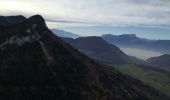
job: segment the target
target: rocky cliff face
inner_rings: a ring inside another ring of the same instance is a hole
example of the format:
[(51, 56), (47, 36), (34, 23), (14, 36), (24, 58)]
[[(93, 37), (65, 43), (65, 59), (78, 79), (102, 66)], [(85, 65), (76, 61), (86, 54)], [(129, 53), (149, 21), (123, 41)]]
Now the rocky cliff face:
[(82, 54), (77, 50), (72, 47), (53, 34), (46, 26), (44, 19), (40, 16), (36, 15), (20, 23), (10, 26), (4, 27), (0, 29), (0, 99), (3, 100), (169, 100), (169, 98), (161, 94), (154, 89), (142, 84), (140, 81), (133, 79), (118, 72), (113, 69), (103, 65), (93, 60)]

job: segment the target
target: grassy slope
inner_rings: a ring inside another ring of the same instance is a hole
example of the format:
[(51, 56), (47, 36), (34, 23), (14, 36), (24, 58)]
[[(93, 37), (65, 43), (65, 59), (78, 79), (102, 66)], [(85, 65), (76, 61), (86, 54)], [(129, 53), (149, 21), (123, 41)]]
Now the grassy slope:
[(163, 71), (151, 70), (153, 69), (148, 69), (141, 67), (136, 66), (138, 65), (127, 64), (125, 65), (121, 65), (116, 67), (116, 69), (117, 69), (121, 72), (125, 74), (127, 74), (131, 76), (144, 82), (145, 84), (149, 85), (163, 93), (170, 96), (170, 74), (162, 72)]

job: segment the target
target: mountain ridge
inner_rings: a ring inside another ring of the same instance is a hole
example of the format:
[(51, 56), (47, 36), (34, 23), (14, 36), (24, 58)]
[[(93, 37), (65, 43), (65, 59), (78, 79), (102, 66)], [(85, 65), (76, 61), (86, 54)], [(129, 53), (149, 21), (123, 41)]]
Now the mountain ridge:
[(75, 39), (71, 38), (64, 38), (62, 39), (66, 41), (66, 42), (70, 44), (74, 47), (78, 49), (83, 53), (84, 53), (89, 56), (103, 63), (110, 64), (123, 64), (132, 63), (136, 64), (149, 65), (146, 61), (140, 59), (132, 56), (130, 56), (126, 54), (122, 51), (121, 51), (119, 47), (115, 46), (114, 44), (110, 44), (103, 39), (103, 38), (96, 36), (90, 36), (88, 37), (80, 37)]
[(101, 38), (96, 36), (92, 36), (90, 37), (81, 37), (76, 39), (64, 38), (63, 38), (64, 40), (72, 45), (84, 53), (90, 56), (92, 56), (92, 58), (98, 59), (100, 61), (105, 62), (103, 63), (117, 64), (127, 63), (127, 61), (126, 61), (128, 57), (128, 56), (123, 53), (119, 48), (111, 44), (109, 44)]
[(14, 24), (23, 22), (23, 21), (27, 19), (23, 16), (21, 15), (17, 15), (19, 16), (0, 16), (0, 26), (9, 26)]
[[(18, 36), (14, 40), (22, 38), (28, 36), (34, 36), (30, 38), (31, 42), (27, 41), (23, 41), (21, 45), (17, 43), (8, 43), (0, 49), (0, 85), (1, 89), (0, 94), (0, 99), (5, 100), (55, 100), (53, 99), (62, 100), (120, 100), (144, 100), (148, 99), (155, 100), (161, 100), (159, 99), (169, 100), (169, 97), (164, 95), (152, 88), (128, 76), (122, 74), (107, 66), (103, 65), (81, 53), (79, 51), (63, 41), (63, 40), (52, 33), (47, 27), (44, 20), (40, 15), (36, 15), (23, 22), (13, 26), (3, 28), (0, 32), (2, 33), (0, 37), (5, 39), (0, 41), (0, 44), (13, 36)], [(28, 33), (27, 29), (31, 29)]]
[(74, 39), (80, 37), (78, 34), (76, 34), (62, 30), (56, 29), (52, 29), (50, 30), (58, 36), (61, 37), (74, 38)]

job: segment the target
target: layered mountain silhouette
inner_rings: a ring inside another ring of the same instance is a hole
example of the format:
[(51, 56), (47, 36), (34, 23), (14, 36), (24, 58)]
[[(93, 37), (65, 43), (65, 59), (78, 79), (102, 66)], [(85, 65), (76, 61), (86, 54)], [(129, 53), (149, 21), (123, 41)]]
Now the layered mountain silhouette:
[(135, 57), (129, 56), (127, 55), (123, 52), (116, 46), (112, 44), (107, 43), (105, 40), (100, 37), (94, 36), (90, 36), (92, 37), (81, 37), (76, 39), (68, 38), (64, 38), (62, 39), (66, 41), (66, 42), (70, 44), (74, 47), (78, 49), (82, 52), (91, 57), (101, 62), (108, 64), (123, 64), (130, 63), (141, 64), (148, 65), (147, 62), (144, 61)]
[(108, 42), (116, 45), (120, 47), (131, 48), (135, 48), (139, 49), (150, 50), (163, 53), (164, 54), (170, 54), (170, 40), (151, 40), (143, 38), (140, 38), (135, 35), (136, 34), (132, 34), (116, 35), (109, 34), (106, 34), (102, 35), (102, 38)]
[(158, 67), (159, 68), (166, 69), (170, 71), (170, 55), (166, 54), (158, 57), (152, 57), (146, 60), (149, 62), (149, 63), (153, 65)]
[(76, 34), (62, 30), (56, 29), (51, 29), (52, 32), (58, 36), (61, 37), (74, 38), (76, 38), (81, 37), (77, 34)]
[(53, 34), (47, 27), (43, 18), (38, 15), (36, 15), (20, 23), (0, 29), (0, 99), (3, 100), (170, 100), (167, 96), (161, 94), (156, 90), (145, 85), (139, 81), (122, 74), (107, 66), (101, 64), (88, 57), (81, 53), (76, 49), (66, 43), (61, 39)]
[(127, 63), (128, 56), (122, 52), (119, 48), (111, 44), (109, 44), (101, 38), (99, 37), (93, 36), (91, 37), (83, 37), (75, 39), (64, 38), (64, 40), (71, 44), (76, 48), (77, 48), (81, 51), (88, 55), (105, 63), (112, 64), (118, 64)]

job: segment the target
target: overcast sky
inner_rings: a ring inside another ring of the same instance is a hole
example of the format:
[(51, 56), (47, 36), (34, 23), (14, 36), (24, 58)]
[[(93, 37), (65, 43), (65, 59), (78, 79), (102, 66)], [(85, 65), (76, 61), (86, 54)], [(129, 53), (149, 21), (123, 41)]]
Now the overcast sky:
[[(80, 34), (84, 35), (87, 34), (91, 34), (93, 33), (86, 32), (88, 27), (102, 26), (107, 27), (107, 26), (112, 27), (122, 27), (122, 29), (125, 27), (135, 27), (150, 28), (153, 30), (148, 31), (147, 35), (150, 31), (150, 34), (154, 35), (153, 31), (154, 29), (158, 29), (162, 30), (163, 33), (157, 33), (157, 38), (164, 35), (165, 39), (166, 39), (168, 35), (170, 38), (170, 0), (0, 0), (0, 15), (16, 15), (21, 14), (27, 17), (28, 17), (34, 14), (40, 14), (44, 16), (46, 20), (49, 27), (54, 28), (60, 28), (72, 31), (73, 32), (81, 32)], [(81, 31), (75, 31), (76, 26), (77, 28), (80, 27), (85, 29)], [(100, 31), (96, 29), (96, 33), (94, 30), (93, 34), (96, 35), (103, 34), (97, 31)], [(134, 34), (147, 34), (142, 32), (138, 31)], [(110, 31), (110, 33), (115, 33), (114, 29), (113, 31)], [(121, 34), (119, 31), (117, 34)], [(104, 32), (105, 30), (101, 31)], [(70, 29), (73, 28), (75, 29)]]

